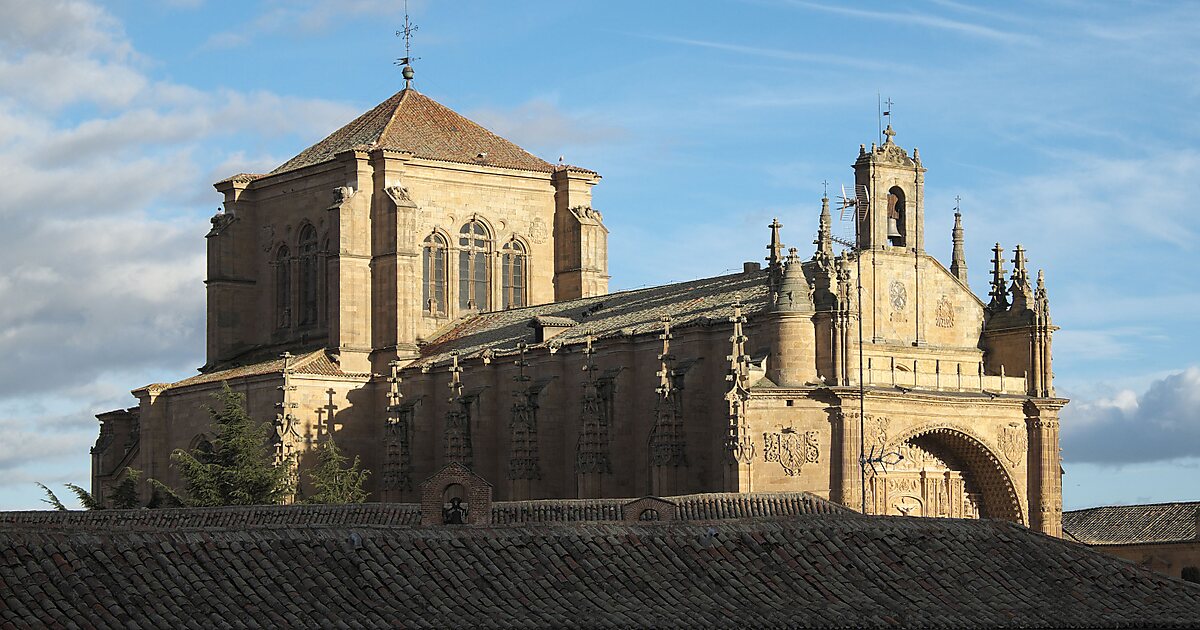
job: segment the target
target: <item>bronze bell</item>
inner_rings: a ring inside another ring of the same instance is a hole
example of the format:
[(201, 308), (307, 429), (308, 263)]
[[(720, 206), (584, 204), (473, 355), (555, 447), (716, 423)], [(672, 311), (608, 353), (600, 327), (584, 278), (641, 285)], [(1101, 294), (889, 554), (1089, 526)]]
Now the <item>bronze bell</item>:
[(899, 231), (897, 219), (894, 217), (888, 217), (888, 238), (898, 238), (902, 236)]

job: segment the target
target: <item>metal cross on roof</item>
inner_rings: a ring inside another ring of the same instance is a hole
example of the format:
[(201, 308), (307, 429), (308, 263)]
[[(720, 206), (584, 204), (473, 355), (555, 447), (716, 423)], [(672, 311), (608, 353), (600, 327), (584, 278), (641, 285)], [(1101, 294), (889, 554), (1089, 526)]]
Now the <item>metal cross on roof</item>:
[(405, 46), (405, 56), (396, 60), (395, 64), (402, 67), (402, 75), (405, 80), (405, 89), (409, 89), (414, 75), (411, 62), (419, 58), (412, 57), (411, 52), (411, 42), (412, 36), (418, 29), (417, 25), (410, 22), (408, 11), (408, 5), (407, 0), (405, 2), (405, 15), (404, 28), (395, 32), (396, 36), (404, 38)]

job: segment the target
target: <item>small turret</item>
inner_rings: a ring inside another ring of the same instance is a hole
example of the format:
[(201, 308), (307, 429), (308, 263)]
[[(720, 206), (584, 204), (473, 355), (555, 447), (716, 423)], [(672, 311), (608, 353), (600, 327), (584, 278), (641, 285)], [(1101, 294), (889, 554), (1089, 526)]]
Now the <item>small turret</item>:
[(964, 246), (964, 235), (961, 218), (961, 214), (956, 207), (954, 226), (952, 230), (952, 240), (953, 244), (952, 259), (949, 271), (965, 285), (968, 285), (967, 266), (965, 259)]
[(813, 308), (810, 288), (795, 248), (790, 248), (786, 268), (780, 285), (778, 299), (775, 305), (775, 310), (786, 312), (811, 312)]
[(994, 312), (1006, 310), (1009, 306), (1008, 295), (1005, 280), (1004, 260), (1002, 256), (1003, 250), (997, 242), (993, 249), (991, 289), (989, 293), (991, 299), (987, 306), (988, 310)]

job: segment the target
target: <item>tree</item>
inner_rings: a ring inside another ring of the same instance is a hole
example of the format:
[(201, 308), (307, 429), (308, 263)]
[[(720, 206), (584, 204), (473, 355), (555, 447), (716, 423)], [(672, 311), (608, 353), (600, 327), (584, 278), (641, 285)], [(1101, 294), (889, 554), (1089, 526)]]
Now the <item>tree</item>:
[(57, 511), (68, 511), (65, 506), (52, 490), (40, 482), (34, 482), (46, 493), (46, 498), (42, 498), (42, 502), (49, 504)]
[(318, 450), (319, 464), (309, 472), (309, 480), (317, 490), (316, 494), (306, 499), (306, 503), (327, 504), (361, 503), (366, 500), (367, 492), (362, 488), (371, 471), (360, 468), (360, 458), (356, 455), (352, 464), (347, 467), (348, 459), (339, 449), (333, 439), (329, 436)]
[(128, 467), (125, 470), (125, 476), (113, 489), (111, 496), (111, 503), (110, 507), (114, 509), (133, 509), (141, 506), (137, 491), (137, 484), (143, 473), (139, 470)]
[[(209, 409), (215, 436), (210, 449), (198, 448), (188, 452), (178, 448), (171, 456), (185, 482), (185, 505), (199, 507), (242, 505), (278, 504), (289, 498), (293, 491), (291, 478), (292, 458), (278, 461), (268, 439), (274, 429), (267, 423), (255, 422), (245, 410), (245, 396), (232, 391), (226, 383), (221, 392), (213, 394), (217, 404)], [(172, 490), (158, 483), (154, 488), (173, 494)]]

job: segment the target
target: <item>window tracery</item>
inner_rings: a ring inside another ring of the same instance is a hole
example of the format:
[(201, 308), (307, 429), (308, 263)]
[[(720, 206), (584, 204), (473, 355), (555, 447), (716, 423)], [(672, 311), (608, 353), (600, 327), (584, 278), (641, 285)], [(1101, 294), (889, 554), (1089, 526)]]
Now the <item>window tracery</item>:
[(425, 239), (422, 256), (423, 282), (423, 308), (425, 312), (435, 315), (445, 314), (446, 310), (446, 260), (447, 244), (445, 240), (440, 234), (432, 233)]
[(318, 290), (317, 237), (316, 230), (310, 223), (301, 228), (298, 241), (299, 257), (299, 325), (304, 326), (316, 325), (318, 316)]
[(290, 307), (291, 285), (290, 252), (286, 245), (281, 245), (276, 252), (274, 263), (275, 267), (276, 308), (276, 327), (281, 329), (288, 328), (291, 323), (291, 311)]
[(490, 282), (489, 255), (491, 251), (491, 239), (489, 231), (482, 222), (474, 219), (461, 226), (459, 239), (459, 308), (466, 310), (488, 310), (490, 306)]
[(524, 246), (518, 241), (514, 239), (504, 245), (501, 258), (502, 266), (502, 305), (503, 309), (522, 307), (526, 305), (527, 254)]

